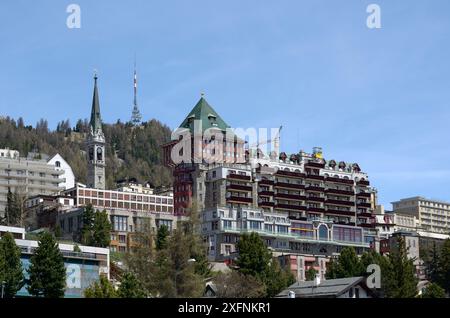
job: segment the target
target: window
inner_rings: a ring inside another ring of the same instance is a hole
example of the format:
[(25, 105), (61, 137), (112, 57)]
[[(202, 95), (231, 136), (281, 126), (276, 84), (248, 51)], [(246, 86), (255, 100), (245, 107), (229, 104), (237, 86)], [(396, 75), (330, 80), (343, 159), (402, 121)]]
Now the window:
[(359, 293), (359, 288), (355, 288), (355, 298), (360, 298)]
[(113, 220), (112, 219), (113, 229), (115, 231), (127, 231), (128, 225), (128, 217), (126, 216), (112, 216)]
[(124, 235), (119, 235), (119, 242), (122, 243), (126, 243), (126, 236)]

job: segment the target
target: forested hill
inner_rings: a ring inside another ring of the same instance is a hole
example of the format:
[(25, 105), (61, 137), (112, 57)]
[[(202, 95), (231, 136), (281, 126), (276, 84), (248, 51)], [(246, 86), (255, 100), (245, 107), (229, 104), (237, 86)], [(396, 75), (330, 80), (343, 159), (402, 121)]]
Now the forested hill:
[[(149, 181), (155, 186), (170, 185), (172, 181), (170, 170), (162, 165), (160, 145), (170, 140), (171, 131), (169, 127), (156, 120), (152, 120), (134, 128), (130, 123), (118, 122), (114, 124), (104, 124), (103, 129), (106, 140), (107, 164), (106, 171), (108, 188), (114, 187), (116, 180), (127, 178), (136, 178), (140, 183)], [(58, 152), (71, 166), (78, 182), (86, 183), (87, 168), (85, 152), (85, 139), (88, 128), (88, 120), (78, 120), (75, 127), (71, 127), (68, 120), (60, 122), (54, 131), (49, 131), (47, 121), (42, 119), (34, 126), (25, 126), (22, 118), (15, 120), (8, 117), (0, 119), (0, 148), (8, 148), (18, 150), (23, 158), (30, 152), (35, 152), (52, 156)]]

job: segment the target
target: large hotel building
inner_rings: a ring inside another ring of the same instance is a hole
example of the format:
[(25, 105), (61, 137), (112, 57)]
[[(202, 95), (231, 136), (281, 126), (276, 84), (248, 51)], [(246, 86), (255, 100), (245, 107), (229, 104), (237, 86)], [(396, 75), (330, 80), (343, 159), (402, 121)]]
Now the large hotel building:
[[(223, 139), (223, 150), (218, 146), (217, 151), (225, 160), (212, 163), (199, 162), (174, 164), (171, 156), (173, 152), (181, 154), (189, 146), (192, 154), (216, 152), (206, 146), (214, 144), (222, 146), (220, 140), (203, 137), (200, 142), (194, 140), (198, 133), (194, 128), (195, 122), (200, 123), (203, 133), (209, 129), (225, 133), (229, 127), (202, 97), (180, 126), (180, 137), (163, 146), (166, 163), (173, 167), (174, 183), (174, 209), (176, 214), (187, 214), (194, 201), (202, 212), (202, 232), (207, 243), (210, 260), (225, 261), (233, 259), (236, 255), (236, 243), (242, 233), (257, 232), (263, 237), (266, 243), (282, 261), (289, 265), (299, 281), (305, 279), (305, 271), (310, 267), (314, 267), (323, 275), (330, 257), (337, 254), (345, 246), (353, 246), (359, 254), (377, 244), (374, 211), (376, 203), (376, 190), (371, 187), (367, 174), (362, 171), (357, 163), (331, 160), (325, 160), (320, 149), (316, 149), (311, 153), (302, 152), (290, 155), (284, 153), (265, 155), (259, 151), (253, 157), (244, 147), (245, 143), (236, 136)], [(229, 157), (233, 158), (239, 163), (225, 163)], [(184, 145), (185, 149), (173, 151), (177, 145)]]

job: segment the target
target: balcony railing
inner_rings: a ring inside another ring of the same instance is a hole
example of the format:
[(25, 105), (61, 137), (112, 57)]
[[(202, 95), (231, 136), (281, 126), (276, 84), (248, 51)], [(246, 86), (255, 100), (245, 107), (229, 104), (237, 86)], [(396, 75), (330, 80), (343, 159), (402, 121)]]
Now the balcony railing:
[(371, 194), (366, 192), (360, 192), (355, 195), (358, 197), (363, 197), (370, 198)]
[(277, 187), (293, 189), (304, 189), (305, 186), (300, 184), (287, 183), (283, 182), (278, 182), (273, 186)]
[(275, 173), (276, 175), (285, 176), (299, 178), (304, 178), (306, 175), (304, 173), (288, 171), (279, 170)]
[(357, 185), (364, 186), (369, 186), (370, 184), (370, 182), (366, 180), (359, 180), (361, 181), (357, 181)]
[(261, 207), (274, 207), (275, 203), (274, 205), (274, 202), (268, 201), (262, 201), (257, 204)]
[(359, 207), (363, 207), (370, 208), (371, 206), (371, 204), (370, 203), (362, 202), (358, 202), (355, 204)]
[(321, 213), (325, 212), (325, 209), (324, 208), (314, 207), (307, 207), (307, 212), (314, 212)]
[(283, 204), (279, 204), (279, 203), (275, 205), (275, 208), (278, 209), (297, 210), (295, 211), (306, 211), (306, 206), (297, 205)]
[(273, 180), (269, 180), (263, 179), (264, 180), (260, 180), (259, 183), (261, 185), (273, 185), (274, 183), (274, 181)]
[(246, 175), (242, 175), (230, 173), (231, 174), (228, 174), (227, 178), (232, 179), (243, 180), (250, 181), (251, 179), (251, 177)]
[(349, 216), (354, 216), (355, 214), (355, 212), (351, 211), (345, 211), (333, 209), (327, 208), (328, 209), (324, 212), (327, 213), (340, 215)]
[(318, 202), (324, 202), (325, 200), (325, 198), (323, 197), (318, 197), (311, 196), (307, 197), (308, 202), (309, 201)]
[(302, 201), (306, 199), (306, 197), (302, 195), (298, 195), (281, 193), (275, 193), (275, 197), (278, 198), (288, 199), (293, 200)]
[(354, 182), (353, 180), (340, 178), (334, 177), (327, 177), (326, 180), (327, 182), (331, 182), (347, 184), (354, 184)]
[(353, 206), (355, 205), (354, 201), (337, 200), (335, 199), (328, 199), (324, 201), (326, 202), (324, 203), (329, 204), (340, 205), (349, 206)]
[(324, 187), (316, 186), (308, 186), (307, 185), (306, 190), (309, 191), (324, 192), (325, 188)]
[(227, 186), (227, 190), (245, 191), (252, 191), (252, 187), (250, 186), (240, 185), (234, 184), (230, 184), (228, 185)]
[(307, 175), (306, 178), (309, 179), (319, 180), (323, 180), (325, 179), (324, 176), (318, 175)]
[(261, 190), (258, 194), (261, 196), (274, 196), (274, 191), (270, 191), (264, 190), (262, 192)]
[(323, 168), (325, 167), (325, 163), (311, 162), (307, 162), (305, 165), (305, 167), (312, 167), (319, 168)]
[(337, 194), (345, 195), (349, 195), (351, 196), (355, 195), (355, 193), (354, 191), (344, 190), (328, 188), (328, 189), (325, 190), (326, 193)]
[(251, 198), (243, 197), (231, 196), (227, 198), (228, 201), (232, 201), (248, 203), (252, 203), (253, 201), (253, 199)]

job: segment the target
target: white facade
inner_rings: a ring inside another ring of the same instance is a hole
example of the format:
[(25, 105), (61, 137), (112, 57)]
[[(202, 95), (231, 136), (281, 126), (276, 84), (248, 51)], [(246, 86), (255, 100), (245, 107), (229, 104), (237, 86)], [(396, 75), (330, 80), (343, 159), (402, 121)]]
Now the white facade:
[(57, 154), (51, 158), (47, 163), (52, 166), (55, 166), (56, 171), (63, 171), (64, 173), (59, 176), (62, 181), (59, 186), (63, 187), (65, 191), (66, 190), (74, 187), (75, 185), (75, 176), (70, 165), (66, 162), (62, 156), (58, 154)]
[(4, 149), (0, 149), (0, 158), (7, 158), (14, 159), (19, 157), (19, 152), (16, 150), (11, 150), (8, 148)]

